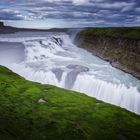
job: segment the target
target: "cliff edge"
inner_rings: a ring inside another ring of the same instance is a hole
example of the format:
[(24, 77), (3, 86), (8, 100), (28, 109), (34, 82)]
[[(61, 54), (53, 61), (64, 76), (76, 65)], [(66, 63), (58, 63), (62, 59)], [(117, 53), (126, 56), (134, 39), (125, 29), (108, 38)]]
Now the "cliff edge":
[(112, 65), (113, 66), (122, 70), (133, 75), (134, 76), (140, 79), (140, 28), (87, 28), (78, 33), (76, 37), (75, 41), (78, 46), (86, 49), (91, 52), (95, 55), (105, 60), (110, 62)]

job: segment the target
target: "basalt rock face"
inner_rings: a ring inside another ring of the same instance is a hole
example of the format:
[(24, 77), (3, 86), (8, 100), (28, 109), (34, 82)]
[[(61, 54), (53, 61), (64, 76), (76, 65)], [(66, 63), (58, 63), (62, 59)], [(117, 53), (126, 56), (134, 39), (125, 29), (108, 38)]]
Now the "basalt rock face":
[(15, 33), (13, 32), (20, 31), (16, 28), (10, 27), (9, 26), (5, 26), (3, 22), (0, 22), (0, 34)]
[(0, 28), (3, 28), (4, 27), (4, 23), (2, 22), (0, 22)]
[[(113, 36), (113, 32), (112, 31), (112, 35), (110, 35), (106, 33), (107, 31), (102, 32), (102, 33), (98, 31), (101, 30), (103, 29), (93, 30), (95, 29), (85, 29), (77, 34), (75, 41), (78, 46), (86, 49), (91, 52), (95, 55), (105, 60), (110, 62), (113, 66), (118, 68), (133, 75), (134, 76), (140, 79), (140, 32), (138, 28), (137, 34), (136, 32), (134, 37), (134, 35), (128, 37), (127, 35), (124, 38), (125, 30), (124, 31), (124, 35), (123, 33), (121, 38), (121, 34), (117, 33), (119, 34)], [(129, 32), (131, 31), (127, 31), (126, 34), (130, 33)], [(97, 30), (98, 32), (98, 33), (95, 33)], [(133, 31), (133, 35), (134, 34), (135, 31)], [(114, 31), (117, 32), (117, 30)]]

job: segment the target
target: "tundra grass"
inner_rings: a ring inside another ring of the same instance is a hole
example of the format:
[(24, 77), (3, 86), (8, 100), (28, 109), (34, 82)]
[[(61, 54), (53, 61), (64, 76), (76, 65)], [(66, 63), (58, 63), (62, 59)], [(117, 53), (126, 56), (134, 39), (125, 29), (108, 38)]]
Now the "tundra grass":
[[(42, 85), (38, 83), (28, 81), (21, 77), (4, 67), (0, 66), (0, 140), (126, 140), (138, 140), (140, 137), (140, 116), (137, 115), (119, 107), (114, 106), (95, 99), (87, 96), (81, 93), (71, 91), (59, 88), (49, 85)], [(40, 98), (41, 99), (46, 102), (39, 102)]]

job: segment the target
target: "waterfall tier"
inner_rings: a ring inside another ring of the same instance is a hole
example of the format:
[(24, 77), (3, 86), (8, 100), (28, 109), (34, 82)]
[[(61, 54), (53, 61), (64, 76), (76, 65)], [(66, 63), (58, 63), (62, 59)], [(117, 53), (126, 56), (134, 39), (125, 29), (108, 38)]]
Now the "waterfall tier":
[(130, 75), (112, 67), (109, 63), (102, 60), (88, 52), (80, 48), (76, 47), (73, 43), (71, 39), (67, 34), (63, 33), (35, 33), (30, 32), (28, 33), (18, 32), (20, 33), (5, 35), (0, 35), (0, 64), (6, 66), (15, 72), (29, 80), (39, 82), (43, 84), (50, 84), (69, 89), (85, 93), (85, 94), (115, 105), (120, 106), (138, 114), (140, 114), (140, 81)]

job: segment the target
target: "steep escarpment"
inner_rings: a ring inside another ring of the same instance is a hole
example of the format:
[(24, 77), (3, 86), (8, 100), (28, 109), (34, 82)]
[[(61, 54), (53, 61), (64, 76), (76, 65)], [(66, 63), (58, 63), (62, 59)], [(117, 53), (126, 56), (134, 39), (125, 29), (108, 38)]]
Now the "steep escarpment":
[(125, 140), (123, 139), (132, 140), (139, 140), (140, 134), (140, 116), (137, 115), (119, 107), (113, 106), (82, 94), (75, 92), (66, 90), (49, 85), (42, 85), (38, 83), (28, 81), (21, 77), (4, 67), (0, 66), (0, 139), (3, 140), (44, 140), (42, 139), (49, 140), (94, 140)]
[(110, 62), (113, 66), (132, 74), (133, 75), (138, 78), (140, 78), (140, 28), (105, 28), (101, 29), (93, 28), (88, 28), (78, 33), (76, 37), (76, 44), (80, 47), (84, 48), (90, 51), (95, 55), (104, 59)]

